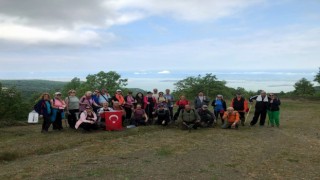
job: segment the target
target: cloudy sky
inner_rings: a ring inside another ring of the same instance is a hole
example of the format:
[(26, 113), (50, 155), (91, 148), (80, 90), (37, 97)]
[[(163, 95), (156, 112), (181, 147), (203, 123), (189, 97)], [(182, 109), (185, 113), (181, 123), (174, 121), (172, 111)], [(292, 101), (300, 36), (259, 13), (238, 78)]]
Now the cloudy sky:
[(175, 71), (214, 71), (221, 70), (232, 71), (247, 70), (260, 71), (290, 69), (303, 69), (317, 71), (320, 64), (320, 0), (281, 0), (277, 1), (271, 0), (166, 0), (57, 0), (46, 1), (42, 0), (0, 0), (0, 79), (20, 78), (69, 79), (73, 77), (83, 77), (90, 73), (96, 73), (102, 70), (129, 71), (137, 75), (152, 71), (162, 74), (168, 74)]

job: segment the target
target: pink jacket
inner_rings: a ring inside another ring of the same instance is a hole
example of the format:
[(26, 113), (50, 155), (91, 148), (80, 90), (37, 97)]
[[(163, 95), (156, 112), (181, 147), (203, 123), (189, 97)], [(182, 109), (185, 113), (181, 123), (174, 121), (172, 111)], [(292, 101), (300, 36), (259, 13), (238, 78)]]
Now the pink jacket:
[(92, 111), (93, 115), (93, 119), (91, 120), (87, 120), (87, 114), (86, 110), (84, 111), (82, 112), (84, 113), (81, 113), (80, 117), (76, 124), (75, 123), (75, 128), (78, 129), (81, 124), (84, 123), (90, 123), (95, 122), (97, 121), (97, 117), (95, 113), (93, 112)]

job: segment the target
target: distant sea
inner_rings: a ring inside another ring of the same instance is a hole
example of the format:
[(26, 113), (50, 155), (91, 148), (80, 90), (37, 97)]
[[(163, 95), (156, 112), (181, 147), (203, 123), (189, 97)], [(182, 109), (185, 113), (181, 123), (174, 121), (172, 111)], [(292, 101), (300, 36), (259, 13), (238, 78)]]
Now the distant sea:
[(317, 73), (317, 71), (308, 70), (272, 71), (232, 71), (228, 70), (224, 71), (207, 71), (203, 72), (199, 71), (169, 71), (157, 72), (128, 72), (122, 73), (124, 77), (129, 79), (128, 87), (139, 87), (143, 89), (150, 90), (153, 88), (157, 88), (160, 90), (164, 90), (167, 88), (174, 89), (174, 83), (185, 78), (189, 76), (195, 76), (199, 75), (199, 74), (203, 76), (208, 73), (211, 73), (216, 76), (218, 80), (222, 80), (226, 81), (226, 85), (233, 88), (242, 87), (247, 90), (251, 90), (255, 91), (263, 89), (269, 92), (275, 92), (275, 93), (283, 91), (286, 92), (294, 90), (294, 84), (302, 78), (305, 78), (312, 82), (315, 85), (319, 85), (313, 82), (314, 77)]
[[(303, 77), (310, 81), (315, 85), (318, 85), (313, 80), (319, 69), (309, 70), (278, 70), (256, 71), (223, 70), (215, 71), (176, 71), (168, 69), (163, 71), (116, 71), (121, 74), (122, 78), (128, 78), (128, 88), (140, 88), (146, 90), (152, 90), (153, 88), (157, 88), (161, 91), (163, 91), (167, 88), (174, 90), (174, 83), (187, 77), (190, 76), (204, 75), (211, 72), (214, 75), (220, 80), (226, 81), (227, 86), (235, 88), (242, 87), (248, 90), (256, 91), (262, 89), (268, 92), (273, 92), (277, 93), (282, 91), (286, 92), (294, 90), (294, 84)], [(0, 72), (0, 79), (39, 79), (63, 81), (70, 81), (73, 77), (77, 77), (84, 81), (87, 74), (94, 74), (99, 71), (94, 72), (58, 72), (60, 73), (52, 72), (16, 72), (6, 73)]]

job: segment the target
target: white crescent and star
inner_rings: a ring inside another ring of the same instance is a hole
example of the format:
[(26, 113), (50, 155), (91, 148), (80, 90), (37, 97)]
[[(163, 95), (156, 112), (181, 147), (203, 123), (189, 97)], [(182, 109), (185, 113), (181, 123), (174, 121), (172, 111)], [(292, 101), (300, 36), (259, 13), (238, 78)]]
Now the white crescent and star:
[[(116, 115), (110, 115), (109, 118), (110, 121), (112, 121), (112, 123), (114, 123), (119, 120), (119, 117)], [(116, 120), (112, 120), (114, 118), (116, 118)]]

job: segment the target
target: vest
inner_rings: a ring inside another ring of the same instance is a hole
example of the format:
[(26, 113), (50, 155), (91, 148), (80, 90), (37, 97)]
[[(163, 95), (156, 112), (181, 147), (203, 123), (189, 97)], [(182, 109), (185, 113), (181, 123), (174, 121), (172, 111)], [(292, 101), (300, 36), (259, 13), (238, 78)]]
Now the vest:
[(240, 111), (244, 110), (244, 101), (245, 101), (243, 97), (242, 96), (239, 102), (237, 98), (234, 98), (233, 101), (233, 106), (234, 110)]

